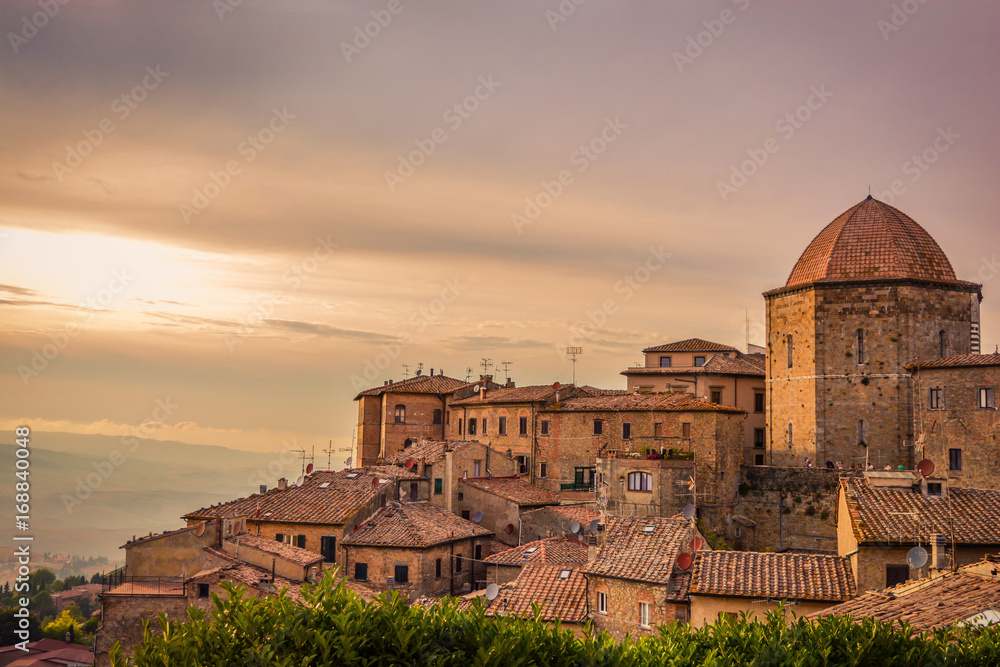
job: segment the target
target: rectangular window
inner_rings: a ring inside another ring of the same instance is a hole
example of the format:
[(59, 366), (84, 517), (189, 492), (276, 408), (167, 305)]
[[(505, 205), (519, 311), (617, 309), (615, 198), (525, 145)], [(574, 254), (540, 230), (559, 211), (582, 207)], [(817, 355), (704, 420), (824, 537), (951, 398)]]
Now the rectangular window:
[(440, 579), (442, 575), (442, 561), (439, 557), (435, 562), (435, 578)]
[(299, 548), (306, 549), (306, 535), (297, 535), (296, 538), (296, 543), (295, 545)]
[(419, 486), (417, 482), (411, 482), (409, 488), (409, 495), (408, 500), (411, 502), (415, 502), (420, 500), (419, 495)]
[(542, 479), (543, 478), (547, 477), (547, 465), (545, 462), (541, 462), (543, 463), (540, 463), (540, 470), (539, 475)]
[(517, 455), (516, 459), (518, 466), (518, 470), (519, 474), (523, 475), (528, 474), (528, 470), (527, 457), (523, 455)]
[(993, 409), (994, 405), (994, 391), (992, 387), (983, 387), (978, 389), (979, 405), (979, 409)]
[(336, 563), (336, 536), (321, 536), (321, 554), (324, 558), (324, 562), (332, 563)]
[(450, 425), (450, 410), (447, 410), (445, 414), (445, 426)]
[(442, 410), (436, 408), (433, 412), (433, 416), (432, 420), (434, 425), (440, 425), (442, 422)]
[(866, 363), (865, 338), (864, 332), (862, 329), (858, 329), (857, 334), (857, 341), (856, 345), (857, 351), (857, 363), (862, 364)]
[(909, 579), (909, 565), (886, 565), (886, 587), (892, 587), (905, 582)]
[(455, 573), (461, 573), (463, 568), (463, 559), (461, 555), (455, 555)]
[(597, 595), (597, 612), (603, 614), (607, 614), (608, 604), (608, 593), (599, 591)]
[(938, 482), (927, 482), (927, 496), (942, 496), (942, 483)]
[(765, 465), (765, 454), (755, 454), (754, 459), (754, 466), (761, 466)]
[(716, 404), (722, 404), (722, 389), (712, 389), (710, 392), (710, 402)]
[(593, 435), (599, 435), (603, 434), (603, 420), (599, 419), (595, 419), (593, 422)]
[(949, 470), (956, 471), (962, 471), (962, 450), (958, 448), (949, 449)]
[(694, 366), (697, 367), (703, 367), (705, 364), (706, 358), (703, 356), (695, 356), (694, 359)]
[(507, 416), (500, 416), (498, 419), (498, 435), (504, 436), (507, 435)]
[(549, 420), (540, 420), (540, 435), (549, 435)]
[(527, 436), (528, 432), (528, 419), (525, 415), (519, 418), (519, 436)]
[(277, 542), (282, 543), (284, 542), (284, 534), (282, 533), (277, 533), (275, 536), (274, 540)]
[(659, 359), (659, 367), (663, 368), (667, 368), (671, 367), (671, 356), (661, 356)]
[(929, 391), (929, 409), (936, 410), (943, 409), (943, 392), (941, 388), (931, 388)]
[(394, 570), (394, 579), (395, 583), (408, 583), (408, 565), (395, 565)]
[(766, 431), (762, 428), (754, 428), (754, 447), (761, 448), (765, 448), (765, 435)]
[(650, 605), (646, 602), (639, 602), (639, 625), (645, 628), (650, 628)]
[(628, 490), (631, 491), (651, 491), (652, 481), (652, 474), (645, 472), (631, 472), (627, 474)]
[(860, 445), (865, 445), (865, 422), (862, 418), (857, 421), (857, 443)]
[(198, 598), (208, 598), (210, 594), (209, 584), (203, 583), (198, 583)]
[(358, 581), (367, 581), (368, 576), (368, 572), (367, 563), (356, 562), (354, 565), (354, 579)]
[(474, 547), (474, 556), (475, 560), (482, 560), (482, 545), (477, 543)]
[(482, 472), (481, 468), (482, 466), (482, 461), (476, 460), (473, 465), (473, 477), (482, 477)]
[(691, 439), (691, 423), (682, 423), (682, 439)]
[(434, 478), (434, 494), (443, 494), (443, 478)]
[(765, 393), (757, 392), (754, 396), (754, 413), (763, 413), (765, 410)]
[(477, 420), (474, 418), (470, 418), (468, 422), (468, 435), (476, 435), (477, 429)]
[(481, 424), (482, 428), (481, 431), (482, 435), (486, 435), (487, 433), (487, 417), (486, 419), (485, 417), (481, 419)]
[(462, 519), (466, 520), (470, 520), (471, 514), (470, 515), (470, 510), (463, 510), (462, 509), (461, 514)]
[(622, 425), (622, 438), (626, 440), (630, 440), (632, 436), (631, 427), (631, 423), (625, 421)]
[(654, 423), (654, 438), (658, 439), (662, 439), (663, 435), (663, 422)]
[(787, 356), (787, 368), (793, 368), (793, 337), (790, 333), (786, 338)]
[(394, 420), (396, 424), (404, 424), (406, 420), (406, 409), (405, 405), (400, 404), (395, 406), (394, 413)]
[(460, 418), (458, 421), (458, 434), (463, 436), (463, 432), (464, 420)]

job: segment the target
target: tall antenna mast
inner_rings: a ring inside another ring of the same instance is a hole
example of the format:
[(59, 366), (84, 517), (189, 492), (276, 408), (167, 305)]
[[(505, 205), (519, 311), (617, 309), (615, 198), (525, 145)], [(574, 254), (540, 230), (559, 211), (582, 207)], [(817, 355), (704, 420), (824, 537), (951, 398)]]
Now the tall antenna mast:
[(488, 369), (492, 363), (492, 359), (488, 358), (482, 358), (481, 363), (482, 368), (483, 366), (483, 375), (485, 376), (489, 374)]
[(467, 367), (467, 372), (465, 380), (467, 383), (471, 381), (472, 371), (473, 371), (472, 367)]
[(576, 373), (575, 375), (577, 355), (582, 354), (582, 347), (566, 347), (566, 353), (572, 357), (573, 369), (573, 385), (576, 386)]
[(500, 362), (504, 369), (506, 382), (507, 381), (509, 381), (509, 368), (512, 364), (512, 362), (508, 361), (503, 361), (505, 362)]
[(402, 365), (404, 372), (404, 380), (408, 379), (409, 373), (409, 366), (408, 364), (404, 364)]
[[(328, 464), (327, 469), (330, 470), (332, 469), (332, 454), (334, 450), (332, 446), (332, 439), (329, 442), (328, 448), (322, 451), (328, 454)], [(352, 436), (352, 447), (353, 445), (353, 434)]]

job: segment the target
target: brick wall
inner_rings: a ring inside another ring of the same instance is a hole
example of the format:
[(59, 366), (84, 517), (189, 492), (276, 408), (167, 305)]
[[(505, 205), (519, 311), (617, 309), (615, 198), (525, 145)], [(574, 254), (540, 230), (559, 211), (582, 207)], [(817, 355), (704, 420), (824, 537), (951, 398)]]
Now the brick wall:
[[(837, 549), (837, 492), (840, 476), (839, 471), (822, 468), (792, 468), (744, 467), (741, 472), (742, 480), (735, 512), (755, 522), (754, 544), (746, 546), (755, 550), (816, 549), (833, 551)], [(736, 524), (731, 522), (727, 528), (726, 538), (734, 542)]]
[[(430, 547), (425, 549), (363, 546), (347, 546), (346, 575), (350, 581), (356, 581), (376, 591), (392, 589), (412, 596), (462, 594), (475, 589), (475, 582), (486, 579), (486, 564), (474, 560), (476, 544), (480, 546), (482, 559), (490, 555), (490, 538), (476, 538)], [(404, 584), (387, 581), (394, 578), (396, 565), (407, 565), (409, 582)], [(367, 567), (367, 580), (359, 580), (355, 578), (357, 563), (365, 563)], [(461, 556), (462, 563), (461, 572), (456, 571), (455, 565)], [(437, 563), (440, 559), (441, 577), (437, 576)]]

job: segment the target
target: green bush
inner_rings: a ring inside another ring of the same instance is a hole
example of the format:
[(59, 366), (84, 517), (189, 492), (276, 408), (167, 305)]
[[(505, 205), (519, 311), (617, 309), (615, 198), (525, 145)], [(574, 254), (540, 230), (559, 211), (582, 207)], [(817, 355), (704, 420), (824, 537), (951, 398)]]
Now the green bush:
[(244, 588), (229, 587), (226, 601), (213, 595), (215, 609), (209, 614), (191, 608), (188, 623), (175, 623), (161, 615), (157, 633), (145, 624), (144, 642), (126, 662), (118, 645), (111, 649), (112, 666), (214, 666), (222, 665), (290, 667), (304, 665), (437, 665), (441, 667), (547, 665), (619, 666), (687, 665), (794, 665), (804, 667), (832, 665), (876, 665), (883, 667), (918, 665), (1000, 665), (1000, 629), (941, 631), (925, 635), (871, 620), (856, 624), (846, 618), (828, 618), (815, 623), (800, 618), (787, 627), (780, 611), (770, 613), (764, 622), (725, 619), (699, 630), (676, 624), (661, 628), (658, 635), (617, 642), (588, 628), (582, 640), (558, 624), (548, 625), (540, 620), (540, 608), (533, 616), (488, 618), (479, 602), (469, 611), (458, 611), (451, 601), (427, 608), (410, 606), (396, 593), (385, 594), (373, 603), (365, 603), (327, 575), (317, 586), (306, 589), (304, 606), (283, 595), (263, 598), (244, 597)]

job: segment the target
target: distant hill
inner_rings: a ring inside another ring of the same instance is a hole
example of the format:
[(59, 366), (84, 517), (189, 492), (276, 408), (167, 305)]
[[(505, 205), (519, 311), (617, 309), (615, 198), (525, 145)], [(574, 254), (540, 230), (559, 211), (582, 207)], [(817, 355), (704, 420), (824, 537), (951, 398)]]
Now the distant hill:
[[(27, 534), (35, 535), (35, 551), (105, 557), (120, 562), (125, 554), (118, 547), (133, 536), (182, 527), (181, 515), (195, 509), (257, 492), (262, 479), (271, 488), (281, 476), (294, 480), (301, 473), (301, 462), (286, 455), (287, 464), (281, 466), (280, 451), (261, 453), (176, 442), (143, 440), (134, 451), (117, 436), (32, 432), (31, 479), (31, 529)], [(0, 503), (4, 543), (9, 544), (13, 526), (14, 444), (0, 444), (0, 456), (10, 474), (1, 475), (0, 494), (11, 502)], [(108, 461), (115, 450), (125, 458), (118, 466)]]

